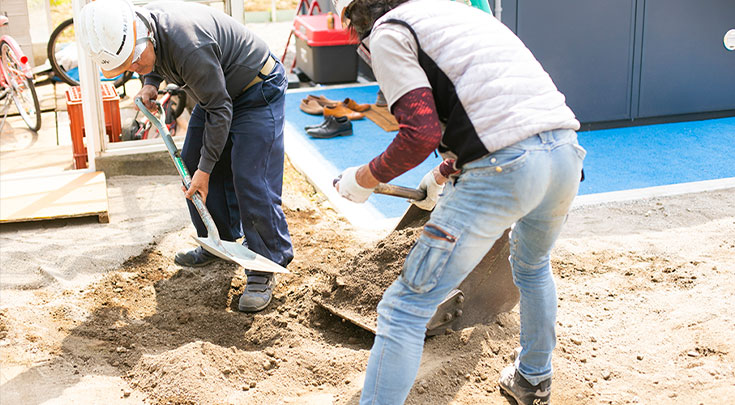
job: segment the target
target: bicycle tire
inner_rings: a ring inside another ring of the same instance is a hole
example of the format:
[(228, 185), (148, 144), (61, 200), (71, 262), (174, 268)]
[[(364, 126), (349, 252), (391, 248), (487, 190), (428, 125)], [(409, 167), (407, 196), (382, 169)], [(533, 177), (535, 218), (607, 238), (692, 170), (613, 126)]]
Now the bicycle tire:
[[(0, 59), (7, 84), (11, 90), (13, 100), (21, 117), (28, 127), (34, 132), (39, 130), (41, 126), (41, 113), (39, 100), (32, 79), (26, 76), (22, 72), (19, 56), (15, 52), (12, 45), (4, 39), (0, 41)], [(30, 102), (32, 107), (21, 102), (23, 101)], [(11, 70), (10, 62), (15, 65)]]
[[(69, 36), (74, 37), (69, 30), (73, 28), (73, 18), (69, 18), (69, 19), (62, 21), (54, 30), (50, 36), (47, 48), (47, 57), (51, 65), (54, 75), (64, 82), (72, 86), (79, 86), (79, 81), (68, 75), (66, 70), (59, 64), (56, 57), (57, 53), (57, 47), (64, 36)], [(120, 87), (133, 77), (133, 72), (125, 71), (123, 75), (114, 80), (113, 84), (116, 88)]]
[(186, 107), (187, 99), (187, 94), (183, 91), (179, 91), (173, 94), (171, 99), (173, 104), (174, 105), (170, 105), (170, 112), (167, 111), (167, 114), (169, 114), (175, 119), (179, 117), (183, 112)]

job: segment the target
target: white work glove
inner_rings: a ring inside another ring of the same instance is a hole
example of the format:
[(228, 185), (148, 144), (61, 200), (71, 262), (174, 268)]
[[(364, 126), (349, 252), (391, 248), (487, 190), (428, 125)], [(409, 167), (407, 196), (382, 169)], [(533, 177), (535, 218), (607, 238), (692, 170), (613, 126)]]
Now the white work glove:
[(351, 201), (358, 203), (364, 203), (372, 193), (375, 188), (366, 188), (359, 185), (356, 179), (356, 174), (359, 167), (350, 167), (341, 173), (334, 185), (340, 195), (341, 196)]
[(423, 177), (418, 188), (418, 189), (426, 193), (426, 197), (422, 200), (411, 200), (412, 203), (418, 207), (427, 211), (433, 210), (438, 200), (440, 194), (443, 190), (444, 186), (437, 183), (434, 172), (434, 168)]

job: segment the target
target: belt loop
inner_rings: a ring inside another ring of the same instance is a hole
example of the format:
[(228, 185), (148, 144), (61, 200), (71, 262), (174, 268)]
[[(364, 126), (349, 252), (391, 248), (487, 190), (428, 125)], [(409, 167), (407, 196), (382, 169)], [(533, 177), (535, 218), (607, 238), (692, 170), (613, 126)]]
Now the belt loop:
[(545, 131), (538, 134), (539, 137), (544, 144), (549, 143), (553, 143), (554, 139), (554, 135), (553, 131)]

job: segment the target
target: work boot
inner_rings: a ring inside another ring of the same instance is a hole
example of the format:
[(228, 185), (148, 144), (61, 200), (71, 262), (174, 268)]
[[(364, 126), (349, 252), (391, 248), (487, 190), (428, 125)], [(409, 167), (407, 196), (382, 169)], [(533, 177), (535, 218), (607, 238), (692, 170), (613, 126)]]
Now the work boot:
[(207, 265), (215, 261), (220, 260), (217, 256), (213, 255), (200, 246), (190, 251), (182, 251), (177, 253), (174, 260), (176, 264), (183, 266), (194, 267), (199, 267)]
[(238, 309), (243, 312), (257, 312), (266, 308), (272, 299), (272, 291), (274, 274), (265, 272), (246, 271), (247, 279), (245, 289), (239, 300)]
[(499, 384), (502, 391), (514, 398), (519, 405), (546, 405), (550, 404), (551, 383), (551, 378), (545, 380), (534, 386), (529, 383), (518, 371), (514, 364), (503, 369), (500, 374)]
[(310, 129), (306, 131), (309, 136), (322, 139), (331, 138), (341, 136), (352, 135), (353, 131), (351, 121), (346, 117), (327, 116), (322, 126)]

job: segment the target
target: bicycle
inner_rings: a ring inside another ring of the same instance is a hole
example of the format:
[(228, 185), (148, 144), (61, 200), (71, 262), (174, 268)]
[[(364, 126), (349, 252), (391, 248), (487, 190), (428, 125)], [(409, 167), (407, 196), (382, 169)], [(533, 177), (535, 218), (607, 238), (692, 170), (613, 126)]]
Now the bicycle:
[[(78, 53), (76, 45), (73, 18), (70, 18), (60, 23), (54, 30), (50, 36), (47, 48), (47, 56), (55, 77), (72, 86), (78, 86), (79, 82), (77, 66), (78, 64)], [(120, 75), (114, 79), (113, 84), (116, 87), (120, 87), (133, 77), (133, 72), (128, 71)]]
[[(3, 117), (0, 123), (0, 131), (3, 127), (7, 116), (11, 100), (15, 104), (22, 119), (31, 130), (35, 132), (41, 127), (41, 111), (28, 58), (22, 51), (17, 42), (10, 35), (3, 35), (0, 39), (0, 71), (0, 100), (5, 99), (3, 110)], [(8, 17), (0, 14), (0, 26), (8, 25), (9, 21)]]
[[(175, 136), (177, 123), (176, 120), (183, 112), (186, 105), (186, 93), (177, 86), (173, 84), (168, 84), (164, 90), (159, 90), (157, 94), (163, 94), (163, 97), (158, 101), (165, 114), (164, 124), (172, 136)], [(145, 116), (140, 120), (138, 120), (139, 110), (137, 110), (131, 124), (123, 126), (121, 137), (122, 141), (149, 139), (155, 138), (160, 136), (156, 128), (152, 128), (152, 124)]]

